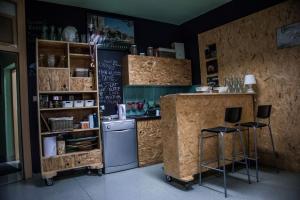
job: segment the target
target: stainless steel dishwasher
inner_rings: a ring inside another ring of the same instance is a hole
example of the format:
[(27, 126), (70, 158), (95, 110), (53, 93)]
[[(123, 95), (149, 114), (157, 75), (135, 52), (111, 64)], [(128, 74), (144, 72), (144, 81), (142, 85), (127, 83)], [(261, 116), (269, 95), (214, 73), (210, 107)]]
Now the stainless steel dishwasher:
[(125, 120), (102, 121), (102, 136), (103, 140), (104, 160), (104, 173), (110, 173), (124, 170), (138, 167), (137, 150), (137, 141), (135, 119), (129, 119)]

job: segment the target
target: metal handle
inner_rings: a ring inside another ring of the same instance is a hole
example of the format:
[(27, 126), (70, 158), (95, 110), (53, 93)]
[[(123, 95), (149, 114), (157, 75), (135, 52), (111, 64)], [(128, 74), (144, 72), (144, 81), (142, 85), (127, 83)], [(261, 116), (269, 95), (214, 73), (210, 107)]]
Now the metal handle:
[(128, 131), (128, 129), (125, 129), (121, 130), (115, 130), (111, 132), (116, 132), (120, 133)]

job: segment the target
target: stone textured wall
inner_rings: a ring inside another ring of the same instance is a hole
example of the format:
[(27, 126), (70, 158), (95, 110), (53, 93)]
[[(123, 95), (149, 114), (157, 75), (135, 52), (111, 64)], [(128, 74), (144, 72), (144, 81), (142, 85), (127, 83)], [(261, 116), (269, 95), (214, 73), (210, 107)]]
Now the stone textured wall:
[[(300, 1), (292, 0), (277, 5), (203, 33), (199, 34), (199, 45), (201, 76), (204, 85), (206, 82), (206, 69), (204, 55), (204, 49), (208, 44), (216, 43), (217, 49), (217, 56), (219, 64), (219, 75), (220, 83), (224, 84), (224, 78), (233, 75), (242, 75), (246, 73), (251, 73), (255, 75), (257, 80), (256, 90), (257, 94), (257, 104), (264, 104), (271, 103), (273, 107), (271, 119), (275, 144), (279, 156), (278, 167), (300, 172), (300, 136), (299, 132), (300, 128), (300, 122), (299, 118), (300, 108), (299, 98), (300, 90), (300, 46), (278, 49), (276, 42), (276, 29), (285, 25), (300, 22)], [(262, 162), (267, 165), (272, 165), (277, 164), (270, 158), (271, 146), (268, 132), (265, 130), (259, 134), (259, 150), (262, 158)]]

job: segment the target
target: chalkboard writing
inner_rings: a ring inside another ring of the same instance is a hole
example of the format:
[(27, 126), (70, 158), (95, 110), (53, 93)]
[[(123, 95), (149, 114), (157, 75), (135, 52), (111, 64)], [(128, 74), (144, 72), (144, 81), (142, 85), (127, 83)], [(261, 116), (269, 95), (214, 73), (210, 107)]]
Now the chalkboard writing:
[(123, 56), (127, 55), (125, 52), (121, 51), (98, 49), (97, 53), (98, 61), (98, 66), (99, 80), (98, 78), (99, 84), (99, 102), (100, 106), (104, 106), (105, 108), (103, 112), (104, 116), (112, 115), (117, 113), (117, 109), (116, 104), (122, 103), (123, 99), (122, 82), (122, 67), (121, 65)]

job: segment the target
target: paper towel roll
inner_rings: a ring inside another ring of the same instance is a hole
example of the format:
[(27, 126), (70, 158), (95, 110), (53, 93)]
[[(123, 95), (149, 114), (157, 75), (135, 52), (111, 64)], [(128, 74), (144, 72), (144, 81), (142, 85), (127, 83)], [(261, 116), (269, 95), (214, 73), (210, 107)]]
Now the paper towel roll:
[(51, 136), (53, 137), (44, 137), (43, 140), (43, 145), (44, 143), (43, 147), (45, 148), (43, 148), (44, 152), (44, 157), (48, 157), (55, 156), (57, 155), (56, 140), (56, 136)]

